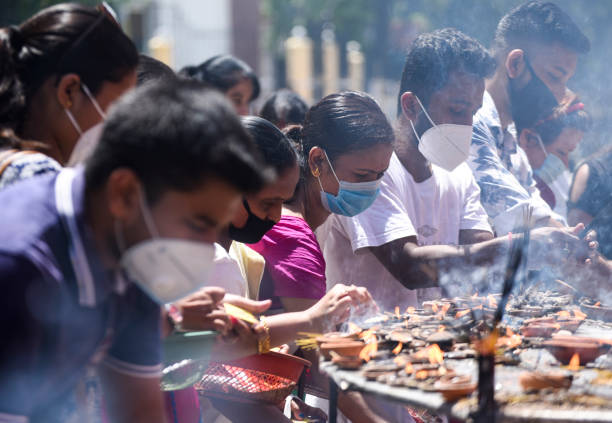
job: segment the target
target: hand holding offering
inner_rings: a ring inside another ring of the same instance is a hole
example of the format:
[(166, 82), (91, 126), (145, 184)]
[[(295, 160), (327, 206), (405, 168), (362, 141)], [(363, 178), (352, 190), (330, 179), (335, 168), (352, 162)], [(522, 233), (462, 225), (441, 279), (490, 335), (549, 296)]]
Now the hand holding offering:
[(182, 318), (181, 323), (181, 328), (185, 330), (215, 330), (225, 335), (231, 328), (231, 323), (221, 303), (225, 295), (225, 291), (221, 288), (217, 287), (205, 287), (174, 304)]
[(362, 313), (367, 310), (373, 311), (378, 309), (367, 289), (353, 285), (348, 286), (339, 283), (326, 293), (326, 295), (307, 311), (311, 314), (311, 318), (316, 329), (320, 331), (325, 331), (347, 320), (352, 310)]

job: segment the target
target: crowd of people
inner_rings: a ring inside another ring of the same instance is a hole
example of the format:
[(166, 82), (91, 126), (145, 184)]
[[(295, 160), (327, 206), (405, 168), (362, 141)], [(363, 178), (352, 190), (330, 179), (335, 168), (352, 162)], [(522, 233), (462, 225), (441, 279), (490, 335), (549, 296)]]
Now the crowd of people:
[[(244, 61), (225, 54), (177, 71), (139, 52), (106, 6), (61, 4), (44, 9), (21, 24), (0, 29), (0, 279), (3, 284), (0, 361), (0, 422), (191, 422), (326, 420), (328, 380), (318, 370), (316, 353), (298, 350), (294, 342), (300, 332), (321, 333), (335, 330), (346, 320), (445, 296), (494, 290), (514, 245), (520, 245), (529, 228), (528, 267), (539, 277), (560, 278), (592, 294), (607, 292), (612, 273), (611, 150), (572, 166), (568, 157), (592, 126), (586, 107), (566, 85), (591, 44), (570, 17), (553, 2), (527, 1), (506, 14), (499, 22), (491, 50), (457, 29), (442, 29), (417, 36), (407, 53), (397, 100), (397, 115), (392, 123), (370, 95), (352, 90), (330, 94), (311, 106), (288, 88), (270, 94), (255, 117), (252, 104), (262, 91), (256, 74)], [(314, 364), (306, 379), (307, 397), (287, 399), (289, 417), (277, 406), (200, 398), (193, 388), (161, 393), (162, 340), (176, 331), (217, 330), (212, 360), (267, 353), (272, 348), (306, 357)], [(341, 393), (337, 404), (345, 420), (355, 422), (411, 422), (413, 411), (360, 393)], [(232, 304), (261, 317), (255, 325), (228, 315), (224, 304)]]

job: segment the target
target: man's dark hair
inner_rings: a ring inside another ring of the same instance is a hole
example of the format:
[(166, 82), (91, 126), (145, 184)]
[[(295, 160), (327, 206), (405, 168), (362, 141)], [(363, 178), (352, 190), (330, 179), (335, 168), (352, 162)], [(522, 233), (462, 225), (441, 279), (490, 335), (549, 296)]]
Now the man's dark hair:
[(409, 91), (417, 95), (423, 105), (427, 105), (432, 94), (445, 86), (451, 73), (457, 71), (463, 71), (481, 78), (486, 78), (494, 73), (496, 66), (496, 62), (483, 46), (476, 40), (453, 28), (445, 28), (434, 32), (421, 34), (413, 42), (410, 50), (407, 55), (403, 70), (398, 98), (398, 116), (402, 113), (401, 100), (402, 94)]
[(567, 14), (555, 4), (551, 2), (545, 2), (537, 0), (527, 2), (513, 9), (500, 20), (496, 30), (493, 48), (496, 55), (503, 53), (515, 48), (523, 48), (526, 43), (535, 41), (548, 44), (557, 42), (577, 53), (587, 53), (590, 49), (590, 43), (588, 39)]
[(173, 80), (177, 78), (177, 76), (173, 70), (166, 64), (154, 58), (144, 54), (139, 55), (137, 70), (137, 85), (140, 86), (147, 83), (156, 82), (163, 80)]
[(287, 136), (280, 131), (277, 127), (267, 120), (263, 118), (255, 116), (246, 116), (241, 118), (242, 124), (251, 136), (263, 158), (266, 165), (274, 168), (278, 175), (295, 166), (298, 162), (298, 158), (297, 153)]
[(281, 89), (272, 94), (265, 102), (260, 112), (260, 116), (278, 126), (299, 125), (303, 123), (308, 107), (305, 101), (296, 93), (288, 89)]
[(274, 172), (266, 167), (250, 137), (243, 127), (231, 104), (218, 92), (203, 88), (197, 81), (178, 80), (144, 85), (123, 97), (113, 106), (105, 125), (99, 144), (91, 157), (86, 163), (86, 181), (88, 192), (102, 187), (113, 170), (124, 167), (133, 170), (142, 181), (149, 201), (153, 204), (166, 190), (189, 191), (197, 188), (208, 178), (218, 178), (246, 193), (257, 191), (270, 180)]

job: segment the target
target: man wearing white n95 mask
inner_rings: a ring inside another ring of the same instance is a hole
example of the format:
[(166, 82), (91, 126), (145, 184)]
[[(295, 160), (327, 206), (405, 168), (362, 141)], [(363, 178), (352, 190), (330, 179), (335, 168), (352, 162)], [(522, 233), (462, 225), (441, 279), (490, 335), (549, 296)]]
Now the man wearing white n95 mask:
[[(353, 218), (332, 216), (319, 233), (327, 266), (326, 276), (329, 283), (347, 282), (367, 287), (378, 304), (385, 308), (416, 306), (426, 297), (440, 296), (439, 285), (441, 275), (460, 268), (466, 272), (479, 266), (493, 264), (498, 256), (505, 259), (511, 241), (506, 237), (494, 239), (486, 214), (480, 202), (480, 191), (466, 162), (469, 152), (473, 114), (481, 107), (484, 90), (484, 79), (494, 71), (495, 61), (478, 42), (454, 29), (445, 29), (417, 36), (406, 59), (398, 100), (397, 144), (388, 170), (382, 180), (380, 195), (369, 209)], [(533, 231), (532, 244), (540, 246), (553, 236), (574, 241), (578, 239), (567, 231), (559, 230), (556, 234)]]
[(258, 190), (268, 181), (251, 140), (242, 127), (230, 104), (219, 94), (207, 91), (197, 84), (183, 81), (140, 88), (121, 99), (109, 114), (98, 146), (84, 166), (16, 183), (0, 192), (0, 203), (10, 205), (0, 209), (0, 231), (4, 236), (0, 248), (0, 280), (2, 284), (0, 334), (3, 341), (0, 357), (0, 421), (39, 422), (63, 422), (62, 408), (70, 403), (76, 385), (87, 366), (95, 366), (101, 378), (109, 421), (120, 422), (164, 422), (163, 401), (160, 390), (161, 363), (160, 304), (180, 298), (204, 284), (212, 258), (212, 244), (227, 224), (245, 194)]

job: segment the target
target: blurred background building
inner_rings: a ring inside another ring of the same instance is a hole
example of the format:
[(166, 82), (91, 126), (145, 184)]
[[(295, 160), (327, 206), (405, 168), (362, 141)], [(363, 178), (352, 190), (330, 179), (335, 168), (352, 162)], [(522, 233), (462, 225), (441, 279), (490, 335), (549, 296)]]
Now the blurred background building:
[[(376, 98), (391, 118), (395, 116), (396, 99), (405, 53), (413, 39), (421, 32), (450, 26), (458, 28), (489, 46), (500, 17), (523, 0), (200, 0), (110, 0), (110, 4), (119, 12), (122, 25), (141, 51), (164, 61), (177, 70), (186, 65), (200, 63), (214, 54), (231, 53), (248, 62), (261, 78), (263, 98), (272, 90), (283, 87), (291, 87), (312, 102), (331, 92), (343, 89), (364, 89)], [(555, 0), (569, 14), (592, 41), (592, 51), (581, 60), (575, 76), (570, 82), (570, 87), (579, 94), (595, 121), (595, 129), (587, 134), (576, 156), (584, 156), (609, 143), (612, 126), (609, 116), (612, 112), (612, 77), (610, 73), (612, 30), (609, 20), (612, 15), (612, 0)], [(0, 0), (0, 25), (18, 23), (42, 8), (60, 1), (54, 0)], [(82, 3), (97, 4), (98, 0), (83, 0)]]

